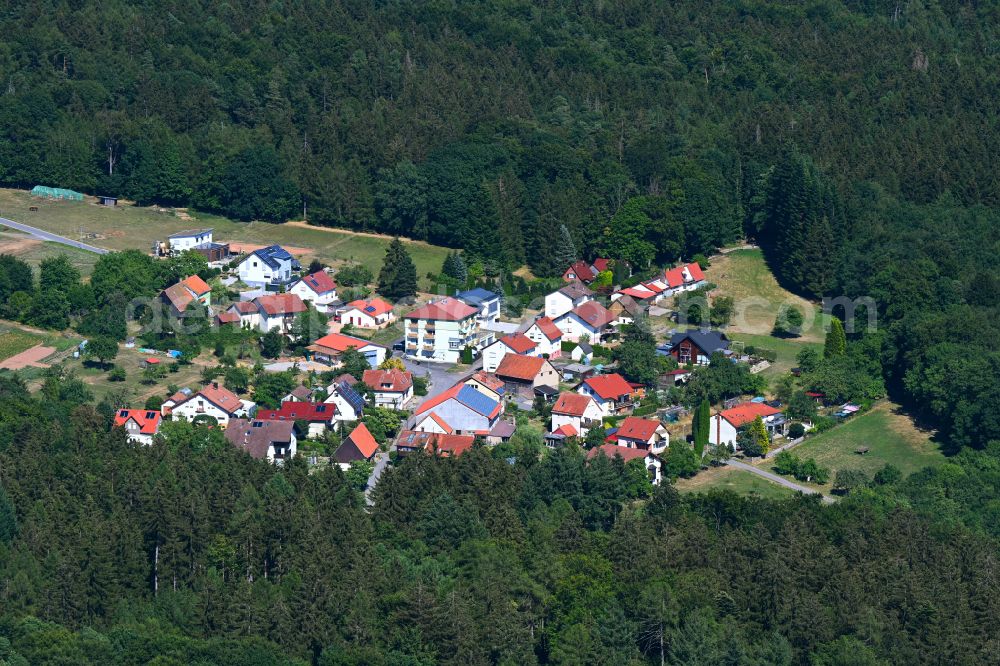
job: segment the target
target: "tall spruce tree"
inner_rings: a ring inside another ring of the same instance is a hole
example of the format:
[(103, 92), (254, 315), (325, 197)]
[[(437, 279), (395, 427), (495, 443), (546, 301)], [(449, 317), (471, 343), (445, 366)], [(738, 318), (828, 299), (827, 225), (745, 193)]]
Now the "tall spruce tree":
[(830, 323), (830, 328), (827, 332), (825, 340), (824, 351), (824, 358), (831, 358), (844, 355), (846, 351), (846, 336), (842, 322), (837, 317), (832, 317)]
[(707, 398), (700, 403), (696, 409), (692, 425), (693, 443), (695, 452), (700, 460), (703, 456), (709, 441), (711, 423), (711, 408)]
[(399, 299), (415, 296), (417, 289), (417, 278), (415, 265), (405, 247), (399, 238), (394, 238), (387, 248), (383, 265), (378, 278), (378, 290), (384, 296), (391, 299)]

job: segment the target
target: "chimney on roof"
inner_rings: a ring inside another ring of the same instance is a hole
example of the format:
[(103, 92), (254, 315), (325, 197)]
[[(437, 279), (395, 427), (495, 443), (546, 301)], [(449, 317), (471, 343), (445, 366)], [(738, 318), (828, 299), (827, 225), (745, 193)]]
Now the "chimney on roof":
[(217, 381), (213, 381), (212, 383), (212, 387), (217, 390), (218, 388), (219, 390), (219, 385)]

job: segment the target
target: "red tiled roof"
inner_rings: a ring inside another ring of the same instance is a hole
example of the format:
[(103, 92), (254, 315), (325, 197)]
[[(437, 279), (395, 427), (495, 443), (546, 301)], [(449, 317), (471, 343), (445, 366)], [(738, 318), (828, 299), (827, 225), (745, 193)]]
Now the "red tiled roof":
[(615, 319), (615, 315), (602, 305), (595, 301), (587, 301), (576, 308), (571, 312), (593, 329), (599, 329), (604, 327)]
[(574, 425), (567, 423), (554, 430), (553, 433), (554, 434), (562, 435), (566, 437), (574, 437), (580, 434)]
[(378, 444), (364, 423), (359, 423), (349, 435), (346, 439), (352, 441), (358, 450), (367, 458), (371, 458), (378, 449)]
[(370, 387), (377, 392), (389, 392), (404, 393), (412, 387), (412, 374), (409, 372), (394, 368), (385, 370), (377, 369), (364, 371), (362, 379), (363, 383)]
[(704, 275), (702, 270), (699, 264), (695, 262), (696, 263), (690, 263), (686, 265), (693, 281), (700, 281), (704, 279)]
[(620, 446), (610, 444), (606, 444), (591, 449), (587, 454), (587, 459), (592, 459), (602, 454), (612, 459), (617, 455), (621, 456), (626, 463), (635, 459), (644, 459), (648, 454), (647, 450)]
[(592, 391), (604, 400), (613, 399), (619, 399), (621, 396), (630, 395), (633, 391), (632, 387), (620, 374), (614, 373), (613, 374), (599, 375), (588, 378), (584, 382)]
[(578, 393), (566, 392), (560, 394), (552, 410), (553, 413), (575, 416), (583, 416), (589, 403), (592, 402), (592, 397)]
[(269, 316), (291, 314), (303, 312), (307, 309), (305, 304), (297, 294), (285, 293), (283, 294), (272, 294), (259, 297), (255, 299), (261, 309)]
[(301, 278), (301, 282), (308, 286), (312, 291), (318, 295), (322, 295), (335, 290), (336, 284), (326, 271), (321, 270)]
[(542, 369), (547, 360), (540, 357), (527, 356), (518, 354), (507, 354), (502, 359), (495, 372), (498, 377), (506, 377), (528, 382), (533, 381)]
[(633, 298), (643, 300), (654, 297), (656, 292), (649, 288), (643, 285), (638, 285), (622, 289), (619, 293), (627, 295)]
[[(441, 393), (424, 401), (414, 413), (418, 415), (426, 412), (451, 399), (456, 399), (470, 409), (492, 420), (500, 411), (502, 405), (463, 383), (458, 383)], [(471, 394), (464, 394), (460, 400), (459, 395), (463, 389), (467, 389)], [(488, 407), (492, 410), (487, 414), (482, 411)], [(479, 399), (472, 400), (475, 395)]]
[(729, 409), (721, 411), (719, 415), (735, 427), (738, 428), (752, 421), (758, 416), (762, 418), (780, 413), (780, 410), (764, 403), (750, 402), (746, 402)]
[(373, 318), (392, 312), (393, 306), (389, 303), (379, 298), (374, 298), (370, 299), (361, 299), (350, 302), (346, 305), (345, 312), (354, 309), (356, 309)]
[(536, 343), (522, 333), (514, 333), (502, 337), (499, 341), (503, 343), (517, 354), (525, 354), (536, 348)]
[(211, 291), (211, 287), (201, 278), (197, 275), (191, 275), (180, 282), (198, 296), (202, 296)]
[(548, 340), (552, 342), (561, 339), (562, 333), (550, 317), (539, 317), (534, 323)]
[(258, 307), (255, 302), (249, 301), (241, 301), (233, 304), (230, 309), (234, 308), (241, 314), (253, 314), (258, 312)]
[(503, 388), (504, 384), (502, 380), (498, 379), (496, 376), (484, 371), (480, 371), (471, 376), (469, 380), (473, 380), (482, 385), (489, 388), (495, 392), (499, 392)]
[(456, 298), (449, 297), (440, 301), (428, 304), (414, 310), (406, 315), (406, 319), (421, 320), (460, 321), (477, 314), (479, 310), (464, 303)]
[(605, 258), (598, 258), (593, 261), (593, 267), (599, 272), (605, 271), (609, 269), (609, 259)]
[(369, 341), (362, 339), (337, 333), (332, 333), (316, 340), (309, 348), (320, 347), (339, 352), (343, 352), (352, 347), (359, 350), (367, 346), (375, 344)]
[(684, 282), (683, 269), (682, 267), (677, 267), (666, 271), (664, 275), (669, 287), (674, 288), (681, 286)]
[(242, 402), (236, 394), (223, 387), (213, 383), (205, 387), (196, 393), (178, 402), (173, 409), (199, 396), (201, 396), (227, 413), (232, 414), (242, 407)]
[(120, 409), (116, 414), (114, 421), (114, 426), (123, 426), (130, 420), (134, 420), (139, 427), (142, 434), (153, 434), (157, 433), (162, 420), (162, 416), (159, 411), (153, 410), (125, 409)]
[(224, 312), (217, 315), (217, 319), (220, 324), (240, 323), (240, 318), (239, 313), (235, 312)]
[(284, 401), (279, 409), (259, 409), (256, 414), (256, 418), (261, 421), (282, 420), (317, 422), (329, 423), (335, 418), (336, 408), (334, 404), (328, 403), (305, 401)]
[(574, 274), (575, 278), (584, 281), (590, 281), (594, 279), (595, 273), (590, 265), (583, 261), (576, 261), (564, 273), (564, 277), (571, 273)]
[(621, 422), (616, 433), (617, 437), (621, 438), (638, 440), (644, 442), (649, 442), (661, 426), (659, 421), (637, 417), (629, 416)]
[(430, 418), (447, 433), (449, 434), (453, 433), (454, 430), (441, 416), (434, 412), (430, 413)]
[(439, 456), (446, 457), (452, 457), (460, 455), (471, 448), (476, 438), (472, 435), (437, 434), (428, 443), (428, 447)]

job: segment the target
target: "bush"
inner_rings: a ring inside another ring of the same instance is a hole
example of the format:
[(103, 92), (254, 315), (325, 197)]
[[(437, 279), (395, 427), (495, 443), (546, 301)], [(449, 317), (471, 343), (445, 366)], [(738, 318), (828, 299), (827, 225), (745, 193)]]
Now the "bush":
[(414, 375), (412, 379), (414, 395), (419, 396), (426, 396), (428, 392), (428, 381), (426, 376), (418, 376)]
[(120, 382), (125, 380), (127, 376), (126, 371), (120, 367), (116, 367), (110, 371), (108, 377), (110, 381)]
[(805, 435), (805, 426), (801, 423), (793, 423), (789, 428), (789, 439), (797, 439)]

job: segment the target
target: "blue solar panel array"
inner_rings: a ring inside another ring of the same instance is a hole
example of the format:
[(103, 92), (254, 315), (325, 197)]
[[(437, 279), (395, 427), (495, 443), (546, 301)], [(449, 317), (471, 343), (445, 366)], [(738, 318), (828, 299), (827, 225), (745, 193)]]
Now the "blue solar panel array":
[(356, 391), (345, 381), (341, 381), (338, 387), (340, 395), (359, 413), (362, 411), (365, 405), (365, 400), (363, 396)]
[(456, 399), (463, 404), (476, 412), (487, 416), (491, 414), (497, 406), (497, 402), (484, 395), (470, 386), (464, 386), (457, 395)]

